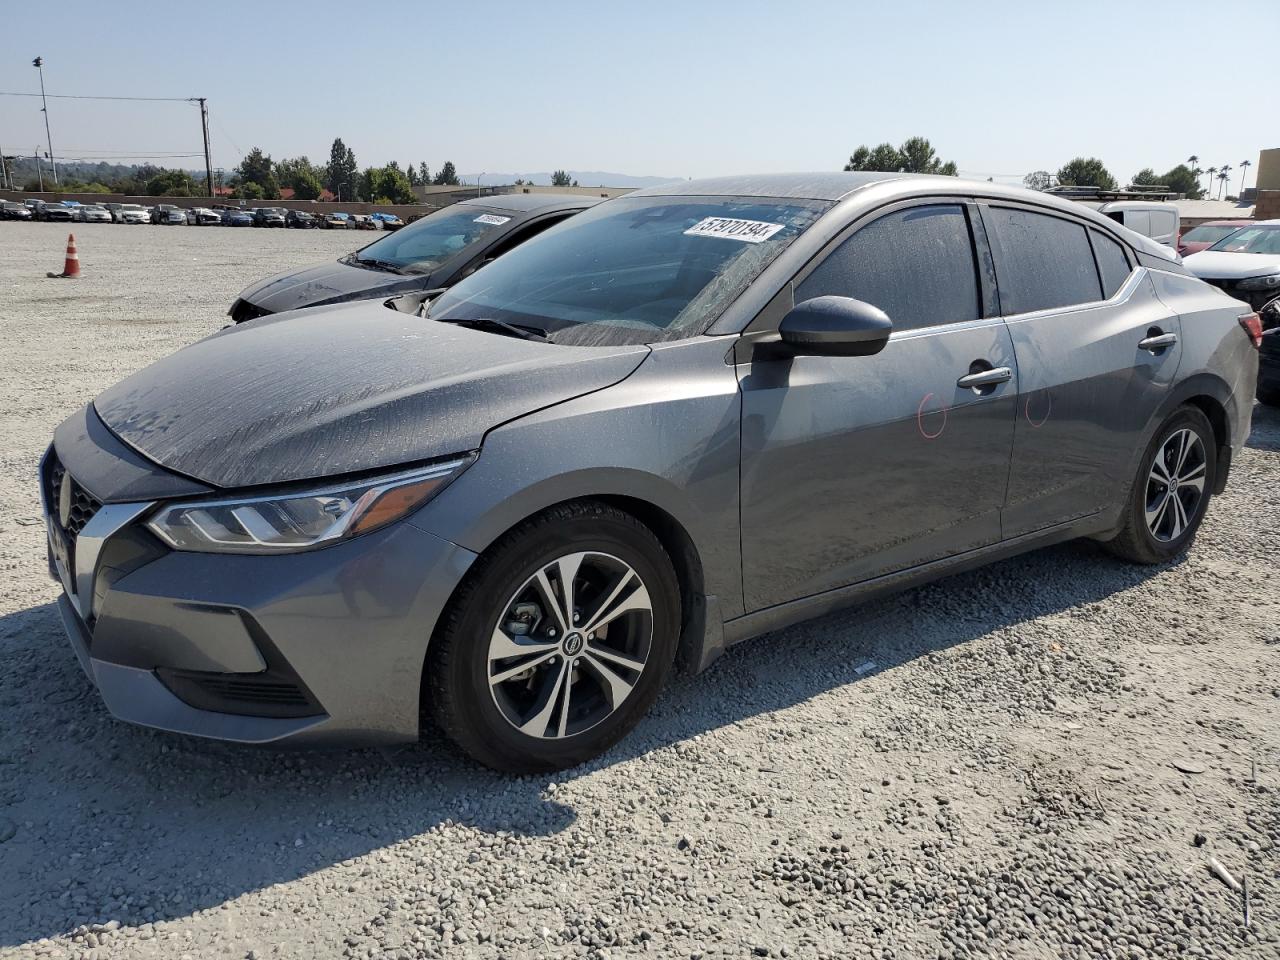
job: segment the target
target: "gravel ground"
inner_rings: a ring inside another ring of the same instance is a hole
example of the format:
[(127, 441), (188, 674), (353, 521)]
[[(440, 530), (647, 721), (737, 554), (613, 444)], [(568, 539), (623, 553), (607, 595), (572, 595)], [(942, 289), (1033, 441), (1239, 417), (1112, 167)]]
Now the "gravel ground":
[[(398, 752), (281, 753), (233, 747), (136, 729), (111, 720), (81, 675), (59, 625), (46, 569), (33, 470), (57, 422), (133, 369), (219, 328), (231, 298), (247, 282), (275, 270), (335, 256), (366, 239), (338, 233), (78, 225), (84, 279), (44, 280), (62, 261), (65, 226), (0, 223), (0, 424), (0, 564), (0, 957), (750, 957), (1280, 957), (1280, 600), (1274, 582), (1280, 542), (1280, 412), (1255, 407), (1254, 433), (1186, 561), (1153, 570), (1124, 566), (1086, 543), (1053, 548), (771, 635), (733, 650), (702, 678), (678, 677), (640, 729), (598, 762), (553, 778), (504, 778), (477, 767), (434, 739)], [(1242, 898), (1206, 869), (1211, 856), (1249, 884), (1251, 925), (1243, 924)]]

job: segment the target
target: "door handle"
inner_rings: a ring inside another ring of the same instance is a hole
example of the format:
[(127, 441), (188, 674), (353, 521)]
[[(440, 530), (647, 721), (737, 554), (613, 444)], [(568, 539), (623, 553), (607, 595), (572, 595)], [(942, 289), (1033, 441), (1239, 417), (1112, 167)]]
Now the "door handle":
[(976, 390), (1006, 382), (1012, 379), (1013, 374), (1011, 368), (1005, 367), (996, 367), (962, 376), (957, 382), (957, 387), (964, 389), (972, 389)]
[(1139, 342), (1138, 346), (1140, 349), (1149, 351), (1153, 353), (1177, 343), (1179, 336), (1175, 333), (1164, 333), (1156, 335), (1148, 336)]

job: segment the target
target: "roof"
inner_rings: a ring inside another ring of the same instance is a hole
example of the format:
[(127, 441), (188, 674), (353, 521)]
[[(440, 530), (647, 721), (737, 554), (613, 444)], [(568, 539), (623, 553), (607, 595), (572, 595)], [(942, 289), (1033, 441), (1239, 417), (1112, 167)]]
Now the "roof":
[(628, 196), (753, 196), (837, 201), (855, 190), (875, 183), (917, 175), (881, 172), (819, 172), (813, 173), (769, 174), (712, 178), (678, 181), (639, 190)]
[(470, 198), (458, 202), (462, 204), (524, 212), (534, 212), (545, 209), (584, 209), (601, 202), (601, 198), (588, 196), (538, 193), (512, 193)]
[(1242, 204), (1236, 201), (1212, 200), (1184, 200), (1172, 201), (1178, 210), (1180, 217), (1184, 219), (1251, 219), (1254, 212), (1254, 204)]

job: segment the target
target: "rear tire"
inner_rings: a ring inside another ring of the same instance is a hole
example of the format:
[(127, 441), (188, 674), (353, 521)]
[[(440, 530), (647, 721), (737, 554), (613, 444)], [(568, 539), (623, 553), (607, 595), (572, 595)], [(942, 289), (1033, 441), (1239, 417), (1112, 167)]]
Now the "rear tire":
[(674, 659), (681, 620), (680, 589), (670, 559), (656, 536), (633, 516), (597, 501), (581, 501), (554, 507), (520, 524), (484, 553), (448, 605), (428, 651), (423, 688), (436, 722), (446, 735), (482, 764), (511, 773), (538, 773), (572, 767), (598, 756), (632, 730), (655, 701)]
[(1157, 431), (1142, 459), (1124, 508), (1123, 525), (1118, 535), (1105, 545), (1110, 552), (1130, 562), (1147, 565), (1166, 562), (1185, 552), (1192, 542), (1205, 514), (1216, 479), (1216, 441), (1210, 421), (1197, 407), (1185, 406), (1175, 411)]

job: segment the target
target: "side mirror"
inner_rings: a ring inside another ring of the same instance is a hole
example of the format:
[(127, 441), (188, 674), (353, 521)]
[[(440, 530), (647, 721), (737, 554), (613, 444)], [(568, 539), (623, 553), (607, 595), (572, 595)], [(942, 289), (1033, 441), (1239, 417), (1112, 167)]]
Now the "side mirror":
[(864, 356), (876, 354), (884, 348), (892, 331), (892, 322), (882, 310), (868, 303), (856, 299), (837, 296), (822, 296), (798, 303), (788, 312), (779, 325), (780, 342), (792, 355), (847, 356)]

